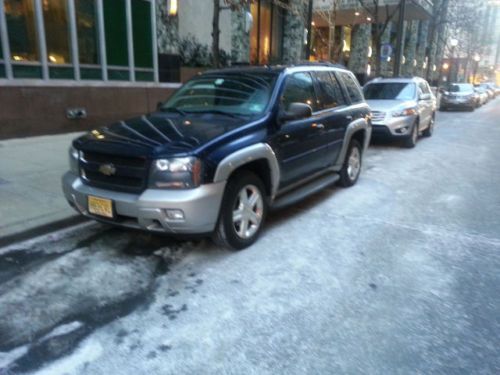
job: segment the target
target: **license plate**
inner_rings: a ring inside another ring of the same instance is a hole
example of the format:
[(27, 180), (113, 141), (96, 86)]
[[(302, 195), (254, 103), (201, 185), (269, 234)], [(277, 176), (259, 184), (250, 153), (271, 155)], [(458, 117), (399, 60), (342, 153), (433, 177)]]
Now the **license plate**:
[(88, 209), (91, 214), (93, 214), (110, 218), (113, 218), (113, 209), (112, 200), (97, 197), (93, 196), (88, 196)]

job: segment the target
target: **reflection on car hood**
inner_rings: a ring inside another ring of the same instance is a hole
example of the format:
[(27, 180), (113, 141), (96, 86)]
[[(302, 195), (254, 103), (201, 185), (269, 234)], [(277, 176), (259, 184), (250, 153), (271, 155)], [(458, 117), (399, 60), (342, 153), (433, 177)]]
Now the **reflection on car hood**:
[(81, 137), (75, 141), (77, 148), (107, 153), (115, 153), (139, 156), (172, 155), (188, 153), (216, 138), (249, 122), (249, 117), (232, 117), (223, 115), (206, 113), (188, 114), (184, 116), (177, 114), (156, 112), (152, 114), (139, 117), (124, 121), (120, 121), (93, 131)]
[(366, 100), (372, 111), (376, 111), (387, 112), (411, 107), (415, 107), (417, 105), (416, 101), (410, 100), (411, 101), (395, 100)]

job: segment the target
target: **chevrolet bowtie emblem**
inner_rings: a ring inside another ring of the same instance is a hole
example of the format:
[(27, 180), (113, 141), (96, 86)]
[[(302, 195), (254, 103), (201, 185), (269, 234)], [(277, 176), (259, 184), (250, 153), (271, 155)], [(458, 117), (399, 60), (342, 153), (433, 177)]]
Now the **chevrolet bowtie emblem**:
[(109, 163), (107, 164), (103, 164), (99, 166), (99, 172), (107, 176), (110, 176), (115, 174), (116, 172), (116, 168), (113, 164)]

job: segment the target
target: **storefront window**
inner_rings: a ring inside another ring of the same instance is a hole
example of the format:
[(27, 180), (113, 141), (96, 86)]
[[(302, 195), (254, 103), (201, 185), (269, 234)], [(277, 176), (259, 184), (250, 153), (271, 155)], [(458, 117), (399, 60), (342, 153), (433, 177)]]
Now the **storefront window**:
[(34, 0), (4, 0), (4, 6), (7, 24), (9, 42), (11, 54), (11, 58), (13, 62), (34, 61), (38, 61), (39, 57), (35, 24), (34, 5)]
[[(103, 2), (106, 48), (107, 64), (113, 66), (128, 66), (128, 56), (127, 33), (125, 1), (111, 1), (107, 0)], [(121, 73), (119, 76), (122, 77)]]
[(250, 37), (250, 59), (252, 64), (262, 64), (275, 63), (281, 60), (282, 31), (283, 25), (284, 10), (278, 6), (273, 4), (270, 0), (259, 0), (251, 4), (251, 12), (254, 21)]
[(79, 59), (80, 64), (98, 64), (99, 62), (98, 35), (97, 28), (95, 0), (76, 0), (75, 3), (78, 41)]
[(152, 48), (151, 19), (150, 15), (151, 9), (150, 10), (151, 5), (149, 2), (142, 0), (132, 0), (132, 12), (133, 34), (134, 56), (135, 66), (143, 68), (152, 68), (153, 64), (152, 57), (153, 53)]
[(69, 44), (69, 36), (67, 4), (66, 0), (42, 0), (47, 50), (47, 57), (50, 64), (66, 64), (71, 63)]
[(282, 56), (282, 51), (283, 29), (283, 22), (285, 15), (285, 10), (279, 6), (273, 5), (272, 28), (271, 56), (271, 63), (277, 63), (281, 62)]

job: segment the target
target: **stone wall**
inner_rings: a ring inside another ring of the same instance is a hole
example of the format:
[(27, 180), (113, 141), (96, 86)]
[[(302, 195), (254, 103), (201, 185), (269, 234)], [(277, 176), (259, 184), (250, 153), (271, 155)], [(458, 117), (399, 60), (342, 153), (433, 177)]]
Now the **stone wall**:
[[(46, 134), (62, 133), (88, 130), (108, 124), (115, 121), (132, 117), (154, 111), (158, 102), (166, 100), (175, 88), (168, 88), (147, 86), (141, 87), (118, 87), (88, 86), (82, 87), (68, 86), (54, 87), (34, 86), (0, 86), (0, 139), (23, 137)], [(65, 112), (70, 108), (85, 108), (88, 117), (81, 119), (68, 119)], [(21, 108), (30, 110), (18, 110)]]
[(306, 22), (308, 11), (306, 2), (299, 0), (289, 0), (290, 9), (286, 13), (285, 18), (283, 38), (283, 62), (286, 64), (295, 63), (304, 60), (305, 55), (304, 32), (307, 22)]

